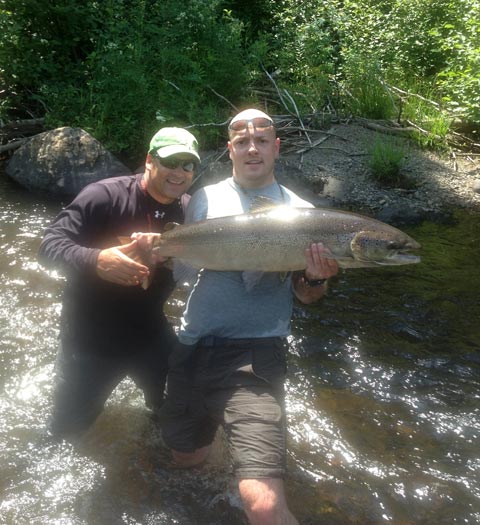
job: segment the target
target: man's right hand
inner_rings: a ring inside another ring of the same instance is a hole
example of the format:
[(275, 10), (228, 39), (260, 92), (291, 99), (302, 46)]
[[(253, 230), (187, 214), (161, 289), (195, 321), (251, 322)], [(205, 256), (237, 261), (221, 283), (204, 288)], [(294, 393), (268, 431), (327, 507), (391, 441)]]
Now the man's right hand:
[(142, 283), (149, 276), (149, 270), (147, 266), (136, 262), (126, 255), (136, 247), (138, 241), (134, 240), (131, 243), (121, 246), (112, 247), (101, 251), (98, 257), (96, 271), (98, 276), (106, 281), (125, 286), (134, 286)]

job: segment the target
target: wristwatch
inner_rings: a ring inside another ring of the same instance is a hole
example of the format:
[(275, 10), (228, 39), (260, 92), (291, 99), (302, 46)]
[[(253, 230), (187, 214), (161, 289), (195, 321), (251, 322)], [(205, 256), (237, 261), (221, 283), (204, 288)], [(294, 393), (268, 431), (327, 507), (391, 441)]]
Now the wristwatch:
[(305, 272), (304, 271), (303, 276), (304, 281), (308, 286), (313, 287), (320, 286), (324, 284), (327, 280), (326, 278), (323, 279), (311, 280), (307, 277)]

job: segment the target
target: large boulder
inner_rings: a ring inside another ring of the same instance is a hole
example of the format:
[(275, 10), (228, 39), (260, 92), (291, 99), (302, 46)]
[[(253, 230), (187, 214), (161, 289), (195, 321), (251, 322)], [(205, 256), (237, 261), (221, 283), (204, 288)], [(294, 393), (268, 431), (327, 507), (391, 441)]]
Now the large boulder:
[(76, 195), (83, 187), (92, 182), (109, 177), (130, 174), (132, 172), (102, 146), (97, 140), (80, 128), (63, 127), (39, 134), (31, 138), (14, 153), (7, 166), (6, 174), (28, 190), (43, 192), (56, 197)]

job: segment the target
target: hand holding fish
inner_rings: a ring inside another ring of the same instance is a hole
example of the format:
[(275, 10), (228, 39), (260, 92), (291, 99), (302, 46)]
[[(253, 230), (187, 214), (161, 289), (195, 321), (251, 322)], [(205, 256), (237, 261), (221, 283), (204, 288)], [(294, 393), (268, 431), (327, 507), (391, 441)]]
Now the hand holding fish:
[(307, 265), (305, 269), (305, 275), (310, 280), (316, 280), (327, 279), (336, 275), (338, 272), (339, 267), (337, 262), (333, 259), (325, 256), (331, 254), (330, 250), (323, 245), (323, 243), (313, 243), (305, 250), (305, 254)]
[[(296, 274), (294, 278), (294, 291), (297, 298), (305, 304), (313, 303), (318, 300), (326, 293), (327, 289), (326, 279), (334, 276), (338, 273), (339, 267), (337, 261), (327, 256), (331, 254), (330, 250), (321, 243), (312, 243), (305, 251), (306, 266), (303, 275)], [(320, 281), (317, 285), (308, 284), (307, 280), (311, 282)], [(320, 283), (325, 280), (325, 283)]]
[(134, 232), (131, 236), (131, 238), (137, 241), (138, 248), (144, 252), (150, 254), (150, 262), (153, 264), (166, 262), (169, 258), (157, 254), (153, 249), (158, 242), (162, 234), (156, 233), (150, 233)]
[(112, 247), (101, 251), (97, 260), (97, 275), (103, 279), (110, 282), (126, 286), (134, 286), (140, 284), (148, 277), (149, 273), (148, 267), (140, 263), (136, 262), (128, 256), (136, 247), (138, 241), (134, 240), (131, 243), (121, 246)]

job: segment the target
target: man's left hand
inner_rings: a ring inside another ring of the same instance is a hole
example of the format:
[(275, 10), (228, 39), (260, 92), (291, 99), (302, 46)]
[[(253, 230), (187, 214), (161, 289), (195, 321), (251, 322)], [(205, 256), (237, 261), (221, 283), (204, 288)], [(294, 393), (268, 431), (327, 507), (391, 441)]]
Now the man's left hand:
[[(293, 288), (295, 294), (298, 299), (305, 304), (313, 303), (325, 295), (327, 288), (327, 284), (326, 279), (335, 276), (338, 272), (339, 267), (336, 261), (330, 257), (331, 251), (321, 243), (313, 243), (310, 247), (305, 250), (306, 266), (304, 274), (294, 273)], [(305, 279), (309, 281), (321, 281), (325, 280), (324, 284), (319, 283), (309, 284)]]
[(155, 246), (158, 245), (159, 241), (162, 235), (158, 233), (150, 233), (134, 232), (131, 236), (131, 238), (137, 241), (139, 248), (146, 252), (150, 253), (150, 261), (152, 264), (165, 263), (169, 258), (159, 255), (155, 251)]

